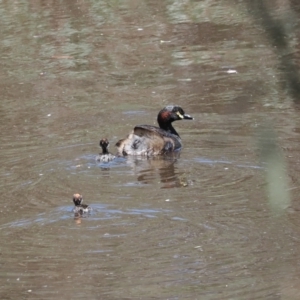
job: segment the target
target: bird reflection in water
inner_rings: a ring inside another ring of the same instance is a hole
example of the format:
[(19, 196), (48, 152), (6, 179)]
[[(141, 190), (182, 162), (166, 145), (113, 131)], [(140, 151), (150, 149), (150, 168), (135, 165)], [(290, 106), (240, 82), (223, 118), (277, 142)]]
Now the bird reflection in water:
[(191, 184), (191, 181), (187, 180), (185, 172), (179, 173), (176, 169), (176, 162), (180, 155), (180, 151), (176, 153), (172, 153), (167, 155), (159, 156), (146, 157), (142, 156), (130, 156), (126, 157), (127, 163), (131, 166), (134, 173), (137, 174), (137, 180), (144, 184), (152, 184), (154, 180), (157, 180), (157, 174), (160, 178), (161, 188), (185, 187)]

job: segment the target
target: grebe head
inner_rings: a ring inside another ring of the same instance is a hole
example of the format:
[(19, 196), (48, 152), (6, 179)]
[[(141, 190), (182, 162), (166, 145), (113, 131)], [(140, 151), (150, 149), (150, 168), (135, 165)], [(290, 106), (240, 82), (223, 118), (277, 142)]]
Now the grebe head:
[(80, 206), (83, 200), (83, 199), (82, 195), (78, 194), (79, 193), (75, 193), (73, 196), (73, 201), (75, 206)]

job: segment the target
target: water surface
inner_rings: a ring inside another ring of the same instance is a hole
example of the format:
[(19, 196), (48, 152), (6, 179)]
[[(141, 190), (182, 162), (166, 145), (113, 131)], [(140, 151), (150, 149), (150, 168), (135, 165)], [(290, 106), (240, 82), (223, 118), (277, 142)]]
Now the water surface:
[[(30, 1), (0, 2), (0, 32), (1, 146), (0, 189), (2, 196), (0, 229), (2, 233), (0, 291), (1, 299), (225, 299), (299, 299), (299, 220), (298, 215), (299, 127), (297, 102), (288, 89), (286, 74), (280, 66), (281, 57), (254, 8), (246, 1), (226, 1), (217, 4), (213, 1), (117, 1), (64, 1), (58, 2)], [(185, 145), (178, 157), (148, 158), (120, 158), (107, 164), (95, 162), (100, 138), (108, 137), (111, 153), (116, 151), (114, 144), (129, 133), (136, 124), (155, 124), (158, 111), (166, 105), (176, 103), (196, 119), (174, 123)], [(288, 3), (275, 5), (265, 1), (271, 17), (286, 24), (287, 52), (297, 64), (299, 10)], [(94, 207), (91, 216), (75, 220), (72, 211), (72, 194), (83, 193), (84, 202)], [(277, 205), (271, 192), (277, 188), (284, 194)], [(267, 159), (274, 149), (277, 154), (275, 161)], [(281, 173), (271, 171), (278, 161)]]

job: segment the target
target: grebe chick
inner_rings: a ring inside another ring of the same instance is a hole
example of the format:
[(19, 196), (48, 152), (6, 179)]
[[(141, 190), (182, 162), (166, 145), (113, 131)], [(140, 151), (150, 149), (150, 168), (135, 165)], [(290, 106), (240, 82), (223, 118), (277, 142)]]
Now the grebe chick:
[(180, 150), (182, 147), (181, 138), (172, 125), (172, 122), (185, 119), (188, 120), (194, 120), (191, 116), (187, 115), (180, 106), (170, 105), (164, 108), (158, 113), (157, 120), (159, 127), (148, 125), (139, 125), (134, 127), (133, 131), (129, 134), (127, 138), (120, 140), (116, 145), (118, 148), (118, 155), (122, 156), (131, 155), (146, 155), (148, 156), (165, 154)]
[(101, 153), (96, 157), (96, 161), (104, 162), (108, 162), (116, 158), (115, 157), (115, 156), (110, 153), (109, 152), (107, 148), (109, 147), (109, 142), (106, 138), (102, 138), (104, 139), (101, 139), (99, 144), (102, 149), (102, 153)]
[(73, 210), (73, 211), (75, 214), (75, 216), (81, 216), (86, 213), (89, 213), (92, 209), (92, 208), (85, 204), (82, 204), (83, 200), (83, 196), (77, 193), (73, 195), (73, 201), (75, 206)]

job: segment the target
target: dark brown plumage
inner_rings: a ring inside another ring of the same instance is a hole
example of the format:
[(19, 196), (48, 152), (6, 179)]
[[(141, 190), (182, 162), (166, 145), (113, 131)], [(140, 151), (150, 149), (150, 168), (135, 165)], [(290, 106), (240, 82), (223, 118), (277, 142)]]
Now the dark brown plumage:
[(184, 119), (191, 120), (194, 118), (184, 113), (182, 107), (170, 105), (162, 109), (159, 113), (157, 119), (159, 127), (148, 125), (141, 125), (135, 126), (132, 132), (128, 137), (119, 141), (116, 145), (118, 148), (118, 155), (147, 155), (147, 156), (164, 154), (180, 150), (182, 146), (180, 137), (172, 125), (172, 122)]

